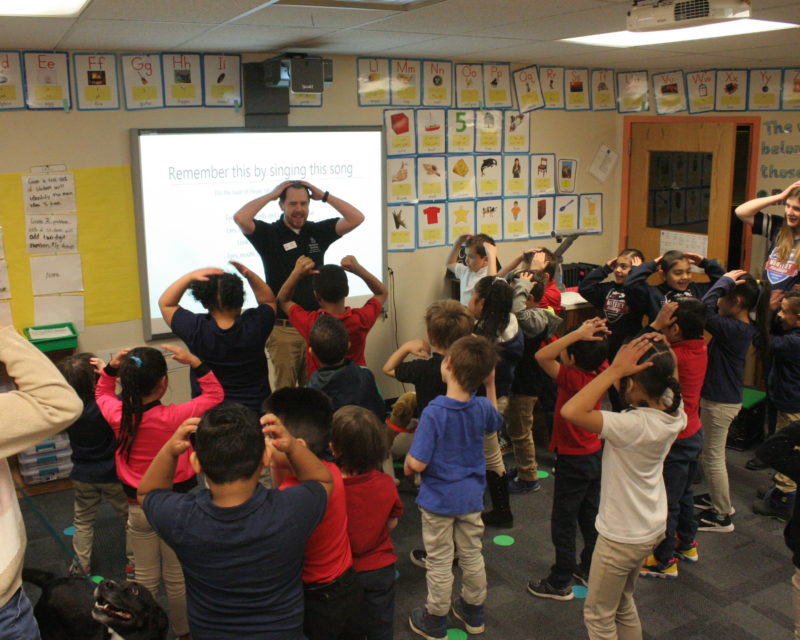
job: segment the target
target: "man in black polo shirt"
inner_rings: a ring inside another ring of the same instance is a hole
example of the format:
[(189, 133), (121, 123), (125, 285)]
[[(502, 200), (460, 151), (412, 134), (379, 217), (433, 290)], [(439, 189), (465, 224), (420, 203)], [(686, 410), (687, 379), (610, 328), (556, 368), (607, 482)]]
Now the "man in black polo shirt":
[[(323, 266), (326, 249), (341, 236), (353, 230), (363, 222), (365, 216), (352, 205), (306, 182), (285, 181), (270, 192), (244, 205), (234, 216), (234, 221), (262, 258), (266, 281), (277, 293), (291, 272), (299, 256), (304, 255), (314, 260), (316, 267)], [(279, 309), (274, 329), (267, 342), (267, 349), (275, 371), (274, 390), (285, 386), (304, 385), (306, 368), (305, 360), (306, 346), (304, 339), (289, 323), (284, 313)], [(306, 278), (297, 285), (293, 301), (308, 310), (319, 308), (313, 293), (310, 277)], [(330, 204), (342, 216), (316, 222), (308, 221), (310, 199)], [(254, 218), (269, 203), (276, 200), (284, 214), (272, 224)]]

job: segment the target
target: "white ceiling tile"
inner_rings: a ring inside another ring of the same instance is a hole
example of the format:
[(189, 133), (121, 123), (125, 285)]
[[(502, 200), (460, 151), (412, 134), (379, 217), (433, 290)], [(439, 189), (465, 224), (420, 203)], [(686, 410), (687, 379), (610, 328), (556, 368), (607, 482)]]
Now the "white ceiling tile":
[(392, 16), (395, 12), (349, 9), (336, 9), (313, 7), (288, 6), (274, 5), (247, 16), (236, 22), (237, 25), (260, 25), (326, 28), (344, 28), (355, 27)]
[(73, 50), (103, 49), (114, 51), (166, 51), (173, 50), (187, 40), (209, 29), (210, 25), (163, 22), (139, 22), (104, 20), (80, 20), (62, 42), (61, 47)]
[(435, 34), (417, 33), (403, 33), (381, 32), (358, 30), (351, 30), (344, 32), (335, 32), (324, 37), (312, 39), (302, 44), (303, 49), (323, 53), (337, 53), (359, 55), (373, 54), (380, 55), (388, 49), (433, 40), (439, 38)]
[[(453, 36), (444, 36), (431, 41), (390, 48), (383, 50), (389, 55), (407, 55), (411, 57), (428, 56), (442, 56), (460, 60), (474, 60), (476, 53), (494, 49), (498, 43), (503, 43), (509, 48), (515, 41), (507, 39)], [(510, 61), (503, 57), (482, 55), (481, 60), (486, 61)], [(520, 40), (515, 42), (521, 45), (526, 43)]]
[[(521, 18), (517, 21), (488, 28), (481, 28), (474, 32), (507, 37), (559, 40), (558, 39), (625, 29), (625, 8), (605, 6), (599, 8), (543, 18), (538, 18), (530, 20)], [(472, 27), (477, 30), (479, 22)]]
[(266, 0), (172, 0), (93, 0), (81, 15), (81, 18), (92, 20), (99, 19), (181, 22), (186, 23), (196, 22), (206, 24), (216, 24), (226, 21), (264, 4)]
[(62, 38), (69, 30), (74, 23), (76, 19), (54, 18), (30, 18), (4, 17), (0, 20), (0, 40), (3, 49), (22, 49), (35, 50), (39, 49), (46, 50), (57, 48)]
[(276, 27), (238, 25), (238, 23), (216, 29), (207, 33), (202, 33), (183, 44), (182, 49), (186, 50), (193, 49), (204, 51), (223, 51), (228, 52), (241, 51), (252, 52), (279, 51), (300, 47), (300, 44), (312, 39), (324, 37), (331, 29), (298, 28), (282, 26)]

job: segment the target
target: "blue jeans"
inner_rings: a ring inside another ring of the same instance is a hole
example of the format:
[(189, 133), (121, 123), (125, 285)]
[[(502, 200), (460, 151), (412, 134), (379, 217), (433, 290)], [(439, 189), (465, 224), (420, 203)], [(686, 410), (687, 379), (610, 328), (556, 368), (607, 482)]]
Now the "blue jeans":
[(362, 620), (365, 627), (367, 640), (392, 640), (393, 635), (395, 571), (395, 565), (392, 564), (384, 568), (356, 573), (357, 577), (363, 588), (364, 598), (362, 605)]
[(39, 628), (33, 615), (31, 603), (21, 587), (4, 606), (0, 608), (0, 637), (4, 640), (40, 640)]

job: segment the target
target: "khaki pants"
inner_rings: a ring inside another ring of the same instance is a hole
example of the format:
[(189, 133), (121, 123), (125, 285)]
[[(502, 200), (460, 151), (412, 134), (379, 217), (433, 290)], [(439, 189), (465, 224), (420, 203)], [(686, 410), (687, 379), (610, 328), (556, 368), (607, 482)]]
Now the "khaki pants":
[[(784, 474), (778, 472), (773, 476), (773, 480), (777, 489), (785, 493), (791, 493), (797, 491), (797, 484), (790, 478)], [(800, 413), (789, 413), (777, 411), (776, 431), (779, 431), (793, 422), (800, 420)]]
[(149, 523), (141, 506), (137, 504), (130, 504), (128, 521), (136, 566), (136, 581), (142, 584), (150, 590), (153, 596), (157, 597), (159, 585), (163, 579), (169, 605), (169, 613), (173, 630), (178, 637), (189, 632), (184, 578), (179, 560), (172, 549), (160, 539)]
[(524, 481), (533, 481), (538, 480), (536, 455), (533, 434), (534, 421), (533, 412), (538, 397), (512, 393), (509, 397), (508, 404), (504, 413), (507, 431), (512, 443), (517, 466), (517, 477)]
[(641, 625), (633, 597), (635, 585), (642, 562), (663, 538), (663, 534), (646, 543), (630, 544), (614, 542), (599, 534), (592, 558), (587, 597), (584, 606), (584, 621), (587, 628), (590, 640), (642, 640)]
[(794, 640), (800, 640), (800, 569), (796, 568), (792, 578), (793, 609), (794, 613)]
[(276, 324), (273, 329), (267, 341), (266, 345), (270, 360), (272, 377), (271, 386), (273, 390), (285, 387), (305, 386), (307, 380), (306, 371), (306, 359), (307, 343), (294, 327)]
[(717, 402), (700, 398), (700, 415), (703, 432), (703, 447), (700, 457), (706, 477), (708, 481), (712, 507), (718, 514), (727, 515), (732, 512), (728, 477), (726, 465), (726, 446), (729, 427), (738, 414), (741, 408), (741, 403), (733, 404)]
[(426, 564), (427, 568), (426, 577), (428, 592), (426, 606), (427, 612), (432, 615), (445, 616), (450, 611), (453, 580), (452, 565), (456, 549), (458, 553), (459, 565), (462, 575), (462, 588), (461, 595), (466, 603), (472, 605), (483, 605), (487, 595), (487, 583), (482, 548), (484, 528), (480, 512), (457, 515), (439, 515), (420, 508), (423, 540), (427, 557)]
[[(500, 448), (497, 431), (485, 436), (484, 441), (484, 451), (487, 471), (493, 471), (502, 477), (506, 472), (506, 470)], [(502, 414), (505, 410), (508, 404), (508, 396), (503, 396), (497, 400), (497, 409)]]
[(91, 563), (95, 522), (98, 508), (104, 498), (124, 520), (126, 533), (126, 556), (128, 565), (133, 565), (133, 555), (128, 524), (128, 501), (121, 484), (117, 482), (107, 483), (87, 483), (73, 480), (74, 488), (74, 521), (75, 533), (73, 539), (73, 549), (78, 560), (83, 568), (89, 568)]

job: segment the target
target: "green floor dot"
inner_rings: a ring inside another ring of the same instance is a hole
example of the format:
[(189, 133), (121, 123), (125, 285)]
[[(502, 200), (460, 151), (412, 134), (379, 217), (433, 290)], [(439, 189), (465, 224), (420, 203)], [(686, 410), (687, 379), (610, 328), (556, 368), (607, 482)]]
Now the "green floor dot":
[(537, 470), (537, 475), (539, 479), (544, 479), (549, 477), (550, 475), (547, 471)]
[(464, 630), (452, 628), (447, 630), (447, 640), (467, 640), (467, 634)]
[(588, 591), (586, 587), (582, 585), (577, 585), (572, 587), (572, 591), (575, 597), (579, 599), (585, 599)]
[(96, 584), (98, 584), (104, 580), (104, 577), (99, 575), (94, 575), (89, 579)]
[(499, 546), (510, 546), (514, 544), (516, 540), (512, 536), (506, 535), (498, 535), (493, 538), (494, 543)]

